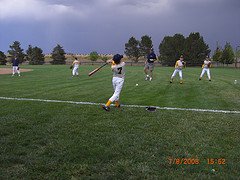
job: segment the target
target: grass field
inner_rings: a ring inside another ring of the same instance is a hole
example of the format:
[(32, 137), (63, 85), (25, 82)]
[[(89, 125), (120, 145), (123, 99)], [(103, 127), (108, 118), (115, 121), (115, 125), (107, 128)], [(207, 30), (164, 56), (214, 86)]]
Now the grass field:
[[(0, 99), (0, 179), (150, 179), (168, 179), (187, 178), (208, 179), (212, 178), (219, 179), (236, 179), (240, 177), (240, 113), (218, 113), (169, 110), (158, 110), (154, 112), (148, 112), (143, 108), (135, 108), (123, 107), (119, 110), (112, 107), (110, 112), (103, 111), (100, 106), (63, 103), (7, 100)], [(172, 85), (168, 82), (174, 68), (155, 68), (153, 82), (144, 81), (143, 67), (127, 67), (127, 73), (121, 99), (121, 104), (134, 105), (220, 110), (240, 111), (240, 69), (216, 68), (211, 69), (212, 77), (211, 83), (205, 79), (197, 81), (202, 68), (186, 68), (183, 73), (184, 79), (184, 84), (180, 85), (177, 77)], [(86, 75), (96, 66), (86, 66), (80, 67), (80, 78), (71, 78), (71, 73), (68, 66), (42, 65), (44, 66), (23, 66), (34, 70), (30, 72), (22, 73), (22, 77), (11, 77), (11, 75), (0, 75), (0, 97), (7, 97), (71, 101), (105, 103), (112, 94), (111, 75), (109, 68), (105, 68), (90, 78)], [(239, 83), (234, 84), (235, 78)], [(137, 82), (139, 86), (135, 86)]]

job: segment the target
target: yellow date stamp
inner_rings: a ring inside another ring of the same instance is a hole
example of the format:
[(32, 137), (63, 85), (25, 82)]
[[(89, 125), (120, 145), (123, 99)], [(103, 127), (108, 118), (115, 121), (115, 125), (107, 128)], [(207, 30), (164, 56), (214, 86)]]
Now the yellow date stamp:
[(225, 165), (226, 163), (226, 159), (224, 158), (208, 158), (200, 159), (196, 157), (188, 158), (173, 157), (169, 157), (167, 158), (168, 164), (173, 165), (198, 165), (202, 163), (207, 163), (209, 165), (215, 165), (213, 164), (220, 165)]

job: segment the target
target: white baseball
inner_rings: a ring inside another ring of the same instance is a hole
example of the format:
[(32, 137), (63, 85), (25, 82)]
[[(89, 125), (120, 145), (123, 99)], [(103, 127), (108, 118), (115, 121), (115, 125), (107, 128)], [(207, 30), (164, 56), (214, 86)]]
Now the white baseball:
[(135, 85), (138, 86), (138, 84)]

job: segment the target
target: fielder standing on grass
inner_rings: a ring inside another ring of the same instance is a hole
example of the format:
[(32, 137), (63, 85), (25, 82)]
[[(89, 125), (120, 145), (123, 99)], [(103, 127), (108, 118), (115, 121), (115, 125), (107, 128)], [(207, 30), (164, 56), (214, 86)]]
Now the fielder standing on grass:
[(204, 74), (207, 73), (208, 79), (210, 82), (211, 80), (210, 72), (211, 62), (208, 56), (207, 55), (205, 61), (204, 59), (204, 64), (202, 66), (202, 70), (201, 74), (199, 78), (199, 80), (201, 80)]
[(78, 60), (77, 59), (76, 57), (72, 64), (72, 69), (73, 67), (72, 72), (72, 77), (77, 76), (79, 75), (78, 71), (79, 67), (79, 63), (80, 64)]
[(114, 55), (112, 60), (108, 60), (107, 63), (112, 63), (111, 68), (113, 72), (112, 85), (113, 85), (114, 93), (111, 97), (104, 106), (103, 104), (102, 107), (102, 108), (107, 111), (111, 110), (110, 109), (110, 106), (112, 102), (115, 102), (115, 107), (120, 108), (120, 104), (119, 100), (121, 91), (124, 83), (125, 73), (125, 62), (123, 62), (120, 60), (124, 57), (123, 56), (119, 54), (115, 54), (117, 55)]
[(151, 47), (150, 52), (147, 57), (147, 59), (145, 63), (144, 71), (146, 75), (145, 81), (146, 80), (147, 80), (151, 81), (153, 77), (154, 61), (158, 60), (157, 59), (155, 52), (154, 54), (154, 49), (152, 48)]
[(183, 82), (183, 79), (182, 70), (185, 65), (185, 62), (183, 60), (183, 55), (181, 55), (179, 60), (176, 61), (175, 65), (175, 69), (171, 77), (170, 83), (174, 82), (173, 81), (173, 79), (176, 75), (178, 72), (180, 80), (180, 84), (184, 83)]
[(19, 61), (19, 60), (16, 56), (15, 56), (13, 60), (12, 61), (12, 76), (14, 76), (17, 71), (18, 75), (19, 77), (20, 75)]

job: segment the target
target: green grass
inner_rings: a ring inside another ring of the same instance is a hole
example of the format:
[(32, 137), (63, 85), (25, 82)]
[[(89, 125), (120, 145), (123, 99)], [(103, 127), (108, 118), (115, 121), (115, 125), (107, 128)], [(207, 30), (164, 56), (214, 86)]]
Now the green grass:
[[(5, 100), (0, 100), (0, 179), (162, 179), (190, 178), (205, 179), (215, 178), (236, 179), (240, 176), (240, 150), (239, 139), (240, 114), (205, 113), (201, 112), (157, 110), (153, 113), (148, 112), (143, 108), (129, 108), (123, 107), (119, 109), (111, 108), (111, 112), (106, 112), (97, 106), (56, 103)], [(240, 111), (240, 70), (216, 68), (211, 69), (212, 77), (212, 83), (206, 80), (198, 81), (198, 77), (201, 72), (201, 68), (188, 68), (183, 71), (184, 84), (180, 85), (177, 77), (172, 85), (168, 82), (174, 68), (166, 68), (156, 67), (154, 73), (154, 80), (150, 82), (144, 81), (143, 67), (127, 67), (127, 74), (121, 96), (121, 103), (126, 104), (163, 106), (170, 107), (231, 110)], [(67, 66), (43, 66), (27, 66), (23, 68), (32, 68), (32, 72), (22, 73), (22, 77), (12, 77), (8, 75), (0, 75), (0, 96), (75, 101), (83, 101), (103, 103), (112, 95), (111, 74), (109, 68), (105, 68), (90, 78), (86, 75), (96, 66), (80, 66), (80, 78), (71, 78), (71, 73)], [(169, 158), (184, 158), (199, 159), (201, 163), (193, 165), (178, 165), (169, 163)], [(212, 165), (207, 164), (207, 158), (223, 158), (227, 161), (225, 165), (220, 165), (216, 163)], [(234, 79), (238, 79), (238, 84), (234, 84)], [(134, 85), (138, 83), (138, 88)]]

